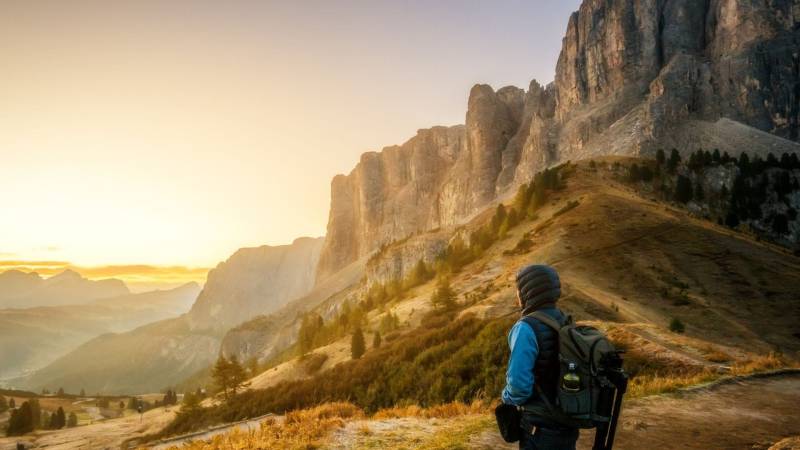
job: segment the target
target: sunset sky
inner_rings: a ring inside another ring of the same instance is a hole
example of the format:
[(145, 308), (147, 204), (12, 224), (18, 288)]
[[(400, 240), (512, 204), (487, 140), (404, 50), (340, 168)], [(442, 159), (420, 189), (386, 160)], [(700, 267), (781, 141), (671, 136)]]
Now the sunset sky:
[(406, 141), (418, 128), (463, 123), (468, 90), (475, 82), (526, 87), (532, 78), (551, 82), (567, 19), (580, 0), (477, 1), (286, 1), (5, 1), (0, 4), (0, 211), (0, 269), (46, 261), (82, 267), (89, 277), (109, 276), (109, 266), (140, 267), (171, 266), (176, 274), (201, 274), (240, 247), (290, 243), (296, 236), (323, 236), (327, 222), (330, 179), (337, 173), (348, 173), (363, 152)]

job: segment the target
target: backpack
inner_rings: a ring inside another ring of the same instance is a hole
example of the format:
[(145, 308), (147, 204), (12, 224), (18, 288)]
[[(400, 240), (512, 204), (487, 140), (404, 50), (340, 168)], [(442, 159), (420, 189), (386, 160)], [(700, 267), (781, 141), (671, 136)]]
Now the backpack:
[[(570, 316), (562, 323), (539, 310), (524, 317), (523, 320), (533, 327), (531, 320), (535, 319), (554, 330), (558, 337), (559, 376), (556, 392), (546, 396), (538, 383), (534, 385), (545, 407), (544, 411), (534, 407), (533, 411), (546, 416), (560, 424), (576, 428), (593, 428), (611, 422), (617, 386), (613, 382), (621, 372), (622, 360), (614, 346), (601, 331), (594, 327), (574, 324)], [(550, 400), (555, 398), (555, 404)]]

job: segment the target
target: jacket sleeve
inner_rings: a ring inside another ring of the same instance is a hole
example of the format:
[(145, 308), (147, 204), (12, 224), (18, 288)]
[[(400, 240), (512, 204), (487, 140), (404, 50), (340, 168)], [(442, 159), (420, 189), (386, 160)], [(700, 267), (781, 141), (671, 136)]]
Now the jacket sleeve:
[(509, 332), (508, 340), (510, 349), (510, 355), (506, 377), (506, 385), (502, 393), (502, 401), (505, 403), (520, 406), (525, 404), (532, 395), (534, 382), (533, 369), (539, 350), (534, 331), (526, 322), (518, 321)]

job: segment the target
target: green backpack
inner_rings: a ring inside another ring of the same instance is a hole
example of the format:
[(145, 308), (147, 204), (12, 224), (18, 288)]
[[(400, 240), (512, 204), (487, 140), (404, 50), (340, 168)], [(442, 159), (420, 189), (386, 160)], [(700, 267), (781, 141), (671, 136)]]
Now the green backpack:
[[(624, 394), (624, 389), (619, 393), (618, 378), (622, 377), (627, 378), (622, 371), (622, 362), (620, 353), (601, 331), (594, 327), (575, 324), (569, 316), (563, 324), (543, 312), (538, 311), (530, 314), (524, 318), (535, 318), (555, 331), (558, 335), (560, 372), (557, 390), (554, 397), (545, 395), (538, 384), (534, 384), (546, 409), (537, 411), (534, 403), (533, 410), (538, 414), (545, 414), (561, 424), (577, 428), (593, 428), (607, 424), (613, 419), (616, 396)], [(547, 398), (555, 398), (555, 404)]]

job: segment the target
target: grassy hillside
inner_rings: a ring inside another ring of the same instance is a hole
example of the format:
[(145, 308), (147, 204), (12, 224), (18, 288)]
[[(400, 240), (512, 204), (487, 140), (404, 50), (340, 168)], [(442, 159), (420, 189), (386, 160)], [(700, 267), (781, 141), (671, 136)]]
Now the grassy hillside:
[[(400, 328), (385, 335), (382, 345), (354, 361), (342, 349), (349, 349), (350, 332), (330, 334), (325, 342), (313, 342), (311, 353), (327, 357), (317, 372), (306, 370), (302, 359), (292, 359), (272, 368), (278, 380), (270, 383), (270, 370), (258, 377), (260, 389), (245, 392), (225, 404), (179, 416), (164, 432), (178, 433), (206, 424), (312, 406), (326, 401), (349, 400), (369, 412), (400, 404), (434, 405), (454, 401), (497, 398), (503, 381), (506, 358), (505, 332), (515, 319), (513, 276), (520, 266), (533, 262), (546, 262), (559, 268), (564, 286), (561, 307), (578, 319), (603, 327), (617, 344), (627, 349), (626, 368), (633, 374), (632, 395), (649, 395), (733, 374), (742, 374), (790, 365), (800, 350), (796, 327), (800, 320), (800, 260), (783, 249), (713, 222), (693, 217), (682, 204), (673, 204), (652, 197), (621, 180), (631, 164), (643, 161), (617, 158), (563, 167), (554, 186), (535, 206), (524, 209), (510, 201), (505, 208), (526, 212), (514, 225), (494, 227), (499, 209), (491, 208), (453, 235), (469, 237), (469, 242), (453, 240), (447, 253), (435, 267), (440, 277), (446, 274), (456, 297), (453, 306), (434, 308), (430, 300), (441, 285), (436, 278), (395, 292), (376, 302), (365, 289), (340, 327), (348, 331), (353, 309), (360, 308), (355, 325), (366, 331), (368, 344), (387, 316), (395, 317)], [(325, 328), (343, 319), (341, 315), (322, 320)]]

